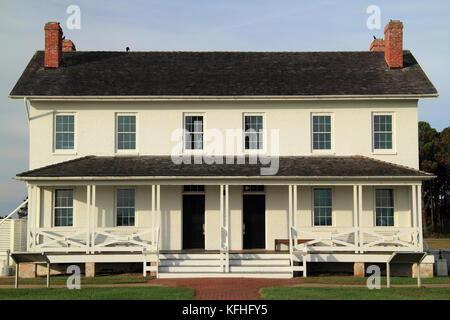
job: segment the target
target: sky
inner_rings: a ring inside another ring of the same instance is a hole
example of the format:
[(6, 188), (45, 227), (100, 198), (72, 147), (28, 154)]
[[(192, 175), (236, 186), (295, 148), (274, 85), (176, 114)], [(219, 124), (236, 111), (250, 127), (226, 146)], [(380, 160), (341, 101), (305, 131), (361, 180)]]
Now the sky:
[[(0, 216), (8, 215), (26, 196), (25, 183), (13, 180), (15, 175), (28, 169), (29, 132), (23, 101), (8, 100), (8, 95), (36, 50), (44, 49), (44, 24), (49, 21), (60, 21), (66, 38), (73, 40), (78, 50), (113, 50), (124, 51), (127, 46), (134, 51), (165, 50), (212, 51), (367, 51), (374, 36), (383, 37), (383, 28), (390, 19), (401, 20), (404, 24), (404, 47), (412, 52), (441, 95), (438, 99), (420, 100), (419, 105), (419, 120), (428, 122), (439, 131), (450, 125), (450, 79), (448, 75), (450, 60), (448, 56), (450, 49), (450, 0), (377, 1), (351, 0), (342, 1), (310, 0), (99, 0), (19, 0), (9, 1), (1, 0), (0, 5), (0, 127)], [(71, 15), (66, 12), (70, 4), (80, 7), (81, 19), (80, 29), (69, 30), (67, 21)], [(366, 12), (369, 5), (377, 5), (380, 10), (381, 29), (368, 29), (367, 21), (371, 15)]]

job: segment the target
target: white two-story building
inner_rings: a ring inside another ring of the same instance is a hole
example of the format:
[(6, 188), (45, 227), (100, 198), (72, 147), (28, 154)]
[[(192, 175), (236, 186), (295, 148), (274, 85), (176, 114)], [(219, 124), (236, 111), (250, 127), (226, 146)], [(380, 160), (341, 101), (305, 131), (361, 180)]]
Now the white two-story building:
[(52, 263), (85, 263), (90, 274), (98, 263), (142, 263), (144, 272), (154, 272), (160, 277), (292, 277), (296, 271), (306, 273), (307, 263), (330, 262), (354, 263), (356, 273), (364, 270), (364, 263), (384, 263), (394, 251), (422, 252), (421, 183), (433, 176), (419, 170), (418, 147), (418, 99), (437, 97), (437, 92), (410, 51), (403, 51), (403, 24), (392, 20), (385, 28), (385, 40), (375, 39), (368, 51), (354, 52), (134, 52), (76, 51), (72, 41), (62, 41), (62, 31), (58, 23), (45, 24), (45, 51), (37, 51), (9, 96), (24, 100), (30, 127), (30, 168), (16, 177), (27, 184), (29, 197), (28, 252), (45, 254)]

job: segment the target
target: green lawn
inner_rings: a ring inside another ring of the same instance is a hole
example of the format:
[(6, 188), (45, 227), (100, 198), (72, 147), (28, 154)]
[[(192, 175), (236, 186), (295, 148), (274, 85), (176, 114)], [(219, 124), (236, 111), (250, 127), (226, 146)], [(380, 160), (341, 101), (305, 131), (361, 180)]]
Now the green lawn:
[[(365, 285), (367, 281), (367, 278), (361, 278), (350, 276), (311, 276), (306, 278), (302, 278), (301, 281), (302, 283), (319, 284), (329, 284), (352, 285)], [(391, 285), (406, 285), (410, 284), (412, 285), (417, 284), (417, 279), (409, 277), (391, 277)], [(424, 284), (450, 284), (450, 277), (436, 277), (432, 278), (422, 278), (421, 281)], [(381, 277), (381, 284), (386, 284), (386, 277)]]
[(260, 293), (264, 299), (271, 300), (352, 300), (450, 300), (450, 288), (395, 288), (374, 290), (358, 287), (354, 288), (344, 287), (335, 288), (291, 287), (274, 287), (261, 289)]
[(0, 300), (189, 300), (194, 298), (194, 290), (186, 288), (156, 287), (106, 287), (102, 288), (96, 287), (83, 287), (79, 290), (70, 290), (66, 288), (59, 288), (49, 289), (43, 288), (21, 289), (0, 289)]
[[(96, 276), (95, 278), (91, 278), (81, 277), (81, 285), (90, 284), (113, 284), (136, 283), (144, 283), (149, 281), (152, 277), (144, 277), (140, 274), (120, 274), (118, 275), (114, 275)], [(20, 279), (20, 284), (39, 284), (46, 285), (46, 277), (37, 277), (39, 278), (25, 279)], [(66, 284), (68, 276), (51, 276), (51, 284)], [(0, 277), (0, 285), (14, 284), (14, 277)]]

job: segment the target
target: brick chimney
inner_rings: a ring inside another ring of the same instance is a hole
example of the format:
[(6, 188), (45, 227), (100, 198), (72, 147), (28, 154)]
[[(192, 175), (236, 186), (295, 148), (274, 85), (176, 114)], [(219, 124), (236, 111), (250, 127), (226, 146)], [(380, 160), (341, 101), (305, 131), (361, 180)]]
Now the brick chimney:
[(74, 44), (71, 40), (63, 40), (62, 45), (62, 51), (65, 52), (69, 52), (76, 51), (76, 48)]
[(385, 58), (387, 63), (390, 68), (399, 68), (403, 67), (403, 22), (396, 20), (391, 20), (386, 26), (384, 31), (385, 35)]
[(61, 65), (62, 55), (62, 36), (63, 32), (58, 22), (47, 22), (44, 27), (45, 33), (45, 59), (44, 66), (48, 68), (57, 68)]
[(371, 52), (378, 51), (385, 51), (385, 41), (382, 39), (374, 39), (371, 44), (370, 46), (370, 50)]

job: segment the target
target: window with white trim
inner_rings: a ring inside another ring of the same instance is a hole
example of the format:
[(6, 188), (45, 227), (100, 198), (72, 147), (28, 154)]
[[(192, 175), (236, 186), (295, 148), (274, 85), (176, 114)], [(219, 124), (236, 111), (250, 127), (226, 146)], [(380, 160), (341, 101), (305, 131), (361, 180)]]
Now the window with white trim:
[(74, 150), (75, 142), (75, 119), (74, 115), (55, 115), (55, 150)]
[(184, 136), (185, 141), (184, 146), (186, 150), (203, 150), (203, 123), (204, 123), (202, 115), (185, 115), (184, 121), (185, 137)]
[(54, 202), (54, 225), (57, 227), (62, 227), (73, 226), (73, 190), (69, 189), (56, 189), (54, 196), (55, 201)]
[(136, 115), (117, 115), (117, 150), (136, 150)]
[(394, 202), (393, 189), (376, 189), (376, 226), (394, 226)]
[(135, 226), (135, 189), (117, 189), (117, 201), (116, 208), (117, 222), (117, 226)]
[(314, 226), (332, 226), (332, 188), (319, 188), (314, 190), (313, 210), (314, 216)]
[(263, 131), (264, 127), (263, 120), (263, 115), (244, 115), (244, 138), (245, 150), (263, 150)]
[(312, 115), (312, 142), (313, 150), (331, 150), (332, 142), (331, 121), (332, 123), (331, 115)]
[(393, 150), (393, 116), (389, 114), (373, 114), (373, 144), (374, 150)]

